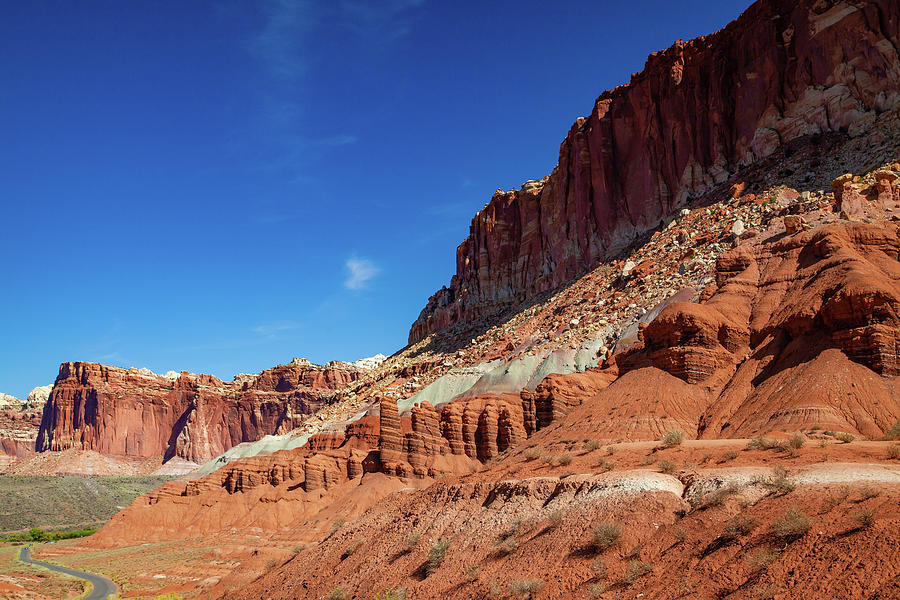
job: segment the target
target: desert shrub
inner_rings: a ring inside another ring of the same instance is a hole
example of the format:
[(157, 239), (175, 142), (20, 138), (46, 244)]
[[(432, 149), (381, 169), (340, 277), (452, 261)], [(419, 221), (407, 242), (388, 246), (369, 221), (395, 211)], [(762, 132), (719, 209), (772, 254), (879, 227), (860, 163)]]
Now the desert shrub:
[(865, 486), (860, 489), (860, 493), (861, 501), (869, 500), (876, 497), (880, 495), (881, 490), (875, 487), (871, 486)]
[(735, 450), (729, 450), (723, 454), (722, 459), (718, 462), (722, 463), (727, 462), (734, 460), (738, 457), (739, 453)]
[(678, 527), (680, 528), (675, 529), (673, 533), (677, 543), (685, 543), (687, 536), (687, 531), (682, 527)]
[(702, 496), (697, 498), (692, 501), (697, 509), (703, 510), (723, 505), (729, 496), (736, 494), (738, 490), (737, 486), (732, 484), (707, 493)]
[(599, 579), (604, 579), (608, 574), (608, 567), (604, 559), (597, 557), (592, 563), (591, 567), (595, 577)]
[(523, 456), (528, 460), (534, 460), (540, 457), (541, 452), (539, 448), (533, 446), (526, 448), (523, 452)]
[(606, 453), (609, 456), (613, 455), (617, 451), (617, 447), (613, 445), (607, 446)]
[(405, 588), (398, 588), (393, 590), (386, 590), (374, 596), (372, 600), (405, 600), (407, 596)]
[(349, 545), (347, 546), (341, 556), (341, 561), (351, 556), (358, 550), (362, 543), (361, 541), (354, 541)]
[(507, 556), (515, 552), (518, 548), (518, 540), (514, 537), (508, 537), (500, 540), (496, 543), (495, 550), (495, 556), (500, 557)]
[(778, 588), (772, 584), (761, 584), (754, 588), (753, 592), (753, 596), (761, 600), (772, 600), (778, 592)]
[(900, 445), (889, 445), (886, 451), (888, 459), (892, 459), (895, 460), (900, 459)]
[(524, 598), (531, 599), (539, 591), (543, 584), (542, 580), (536, 579), (523, 579), (511, 582), (509, 586), (511, 594)]
[(332, 590), (326, 595), (326, 600), (348, 600), (349, 596), (345, 590), (341, 587), (337, 587)]
[(837, 439), (843, 443), (850, 443), (855, 440), (855, 436), (849, 433), (845, 432), (841, 432), (836, 435), (836, 439)]
[(748, 442), (746, 449), (751, 450), (770, 450), (778, 447), (778, 442), (774, 440), (766, 438), (762, 436), (757, 436)]
[(344, 519), (339, 519), (335, 521), (334, 521), (331, 526), (331, 534), (334, 534), (336, 532), (344, 525), (345, 521)]
[(597, 551), (603, 552), (615, 545), (622, 534), (623, 528), (621, 524), (617, 523), (601, 523), (594, 526), (591, 545)]
[(595, 583), (588, 587), (588, 597), (592, 600), (597, 600), (602, 594), (606, 592), (607, 588), (607, 584), (600, 582), (602, 583)]
[(826, 499), (823, 505), (823, 512), (829, 512), (849, 498), (850, 490), (847, 486), (842, 486), (839, 493)]
[(408, 533), (406, 540), (406, 547), (408, 552), (413, 551), (418, 545), (421, 538), (421, 534), (418, 530), (413, 530)]
[(561, 525), (565, 517), (565, 512), (562, 508), (558, 508), (551, 511), (548, 515), (548, 519), (552, 528), (556, 528)]
[(887, 440), (900, 440), (900, 419), (886, 432), (884, 439)]
[(778, 465), (773, 470), (773, 476), (769, 484), (774, 490), (780, 494), (785, 494), (794, 490), (796, 486), (789, 479), (789, 472), (782, 466)]
[(603, 460), (599, 465), (600, 470), (603, 472), (608, 472), (614, 469), (616, 465), (616, 461), (609, 461)]
[(544, 455), (540, 457), (542, 462), (550, 466), (553, 466), (555, 462), (555, 457), (552, 455)]
[(669, 448), (681, 445), (684, 440), (684, 433), (679, 430), (669, 430), (661, 438), (662, 447)]
[(671, 474), (675, 469), (675, 465), (671, 462), (667, 460), (660, 460), (657, 464), (661, 472), (667, 474)]
[(709, 462), (712, 458), (712, 454), (708, 452), (704, 452), (701, 457), (701, 464), (705, 464)]
[(571, 455), (567, 454), (562, 454), (564, 455), (559, 456), (557, 460), (558, 464), (562, 466), (566, 466), (570, 464), (572, 462), (573, 458)]
[(597, 440), (593, 439), (588, 439), (584, 444), (584, 451), (591, 452), (600, 449), (600, 444)]
[(490, 581), (488, 586), (489, 590), (489, 596), (492, 598), (500, 598), (503, 594), (503, 587), (501, 583), (495, 580)]
[(478, 580), (480, 575), (480, 565), (471, 565), (465, 569), (465, 575), (466, 581), (470, 582), (474, 582)]
[(760, 547), (750, 554), (747, 560), (751, 568), (756, 569), (762, 569), (770, 565), (776, 561), (780, 553), (777, 549), (770, 547)]
[(788, 539), (800, 537), (809, 531), (813, 524), (813, 520), (802, 512), (799, 508), (788, 508), (784, 514), (773, 526), (773, 532), (777, 537)]
[(630, 560), (627, 566), (624, 579), (626, 583), (631, 584), (641, 577), (651, 572), (653, 567), (651, 563), (639, 560)]
[(799, 450), (801, 448), (805, 445), (806, 439), (801, 433), (796, 433), (789, 439), (788, 443), (789, 447), (795, 450)]
[(426, 569), (427, 574), (431, 575), (439, 569), (450, 546), (451, 542), (449, 539), (441, 538), (434, 543), (429, 551)]
[(863, 508), (854, 515), (854, 520), (858, 523), (861, 528), (871, 528), (875, 523), (876, 518), (875, 513), (871, 508)]
[(744, 515), (738, 515), (732, 519), (727, 523), (719, 537), (725, 540), (734, 540), (740, 537), (745, 536), (752, 532), (760, 523), (757, 519)]

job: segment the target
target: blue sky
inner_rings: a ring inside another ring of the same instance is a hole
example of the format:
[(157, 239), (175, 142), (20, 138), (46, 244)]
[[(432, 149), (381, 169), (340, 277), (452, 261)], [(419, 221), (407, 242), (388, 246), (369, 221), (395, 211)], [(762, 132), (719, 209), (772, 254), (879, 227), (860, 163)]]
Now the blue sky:
[(467, 234), (470, 220), (497, 188), (509, 189), (548, 173), (556, 163), (559, 145), (575, 118), (587, 114), (601, 91), (627, 81), (653, 51), (721, 28), (746, 8), (747, 0), (661, 2), (440, 2), (436, 0), (200, 2), (41, 1), (5, 3), (0, 24), (0, 194), (3, 250), (0, 254), (0, 391), (23, 397), (31, 387), (53, 382), (61, 361), (85, 360), (117, 365), (208, 372), (225, 379), (304, 356), (316, 362), (391, 353), (405, 346), (408, 329), (430, 294), (448, 281), (454, 270), (455, 248)]

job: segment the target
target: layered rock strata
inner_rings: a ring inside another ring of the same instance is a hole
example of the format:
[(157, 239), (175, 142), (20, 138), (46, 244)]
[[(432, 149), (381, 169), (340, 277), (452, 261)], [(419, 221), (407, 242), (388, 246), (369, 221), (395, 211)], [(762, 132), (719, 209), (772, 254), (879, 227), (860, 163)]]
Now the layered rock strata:
[[(574, 376), (557, 376), (542, 383), (544, 401), (571, 409), (572, 426), (591, 430), (593, 436), (652, 440), (670, 429), (680, 429), (691, 437), (721, 438), (749, 437), (776, 430), (794, 430), (814, 427), (879, 438), (900, 418), (898, 389), (900, 330), (900, 234), (896, 223), (871, 224), (842, 222), (776, 236), (762, 243), (741, 245), (719, 257), (713, 282), (703, 293), (701, 303), (673, 302), (641, 330), (640, 340), (628, 350), (615, 355), (604, 367)], [(589, 386), (603, 387), (612, 379), (608, 387), (591, 395)], [(582, 403), (573, 409), (573, 395)]]
[(345, 363), (330, 363), (323, 368), (300, 359), (278, 366), (256, 375), (242, 375), (227, 383), (209, 375), (187, 373), (158, 375), (144, 369), (126, 369), (85, 362), (63, 363), (44, 410), (36, 446), (38, 451), (78, 448), (106, 454), (145, 458), (162, 456), (166, 459), (176, 456), (195, 462), (204, 462), (241, 442), (257, 440), (268, 434), (284, 433), (298, 426), (330, 401), (335, 391), (359, 379), (365, 372)]
[(450, 284), (432, 296), (409, 332), (410, 344), (460, 321), (472, 323), (579, 276), (699, 196), (798, 137), (830, 131), (855, 136), (873, 124), (878, 114), (896, 107), (900, 98), (900, 5), (892, 1), (845, 2), (830, 0), (762, 0), (718, 33), (684, 42), (650, 56), (643, 71), (634, 75), (629, 83), (600, 95), (589, 117), (577, 119), (560, 148), (559, 163), (549, 176), (509, 192), (498, 191), (472, 221), (469, 237), (457, 248), (457, 268)]

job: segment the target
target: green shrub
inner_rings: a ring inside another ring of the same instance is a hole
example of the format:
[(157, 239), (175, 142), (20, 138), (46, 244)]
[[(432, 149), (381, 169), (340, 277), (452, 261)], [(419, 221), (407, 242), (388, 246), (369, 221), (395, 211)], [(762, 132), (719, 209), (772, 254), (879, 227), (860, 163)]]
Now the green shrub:
[(341, 561), (353, 555), (359, 548), (363, 543), (360, 541), (354, 541), (349, 545), (347, 546), (341, 556)]
[(603, 558), (597, 557), (592, 563), (592, 570), (596, 578), (600, 579), (604, 579), (608, 574), (608, 568), (606, 563)]
[(855, 440), (855, 436), (846, 432), (842, 432), (838, 434), (837, 433), (836, 438), (843, 443), (850, 443)]
[(511, 582), (509, 588), (512, 595), (518, 596), (523, 598), (530, 599), (539, 591), (543, 584), (542, 580), (536, 579), (524, 579)]
[(418, 545), (421, 538), (421, 534), (418, 530), (413, 530), (408, 533), (406, 541), (407, 552), (412, 552)]
[(657, 464), (661, 472), (667, 474), (671, 474), (675, 469), (675, 465), (671, 462), (667, 460), (660, 460)]
[(791, 449), (798, 450), (805, 445), (806, 439), (801, 433), (796, 433), (789, 439), (788, 443)]
[(557, 461), (559, 465), (563, 466), (567, 466), (568, 465), (572, 462), (573, 458), (570, 454), (565, 454), (558, 457)]
[(393, 590), (386, 590), (374, 596), (372, 600), (405, 600), (407, 596), (405, 588), (398, 588)]
[(756, 570), (765, 568), (776, 561), (780, 553), (777, 549), (769, 547), (763, 547), (755, 550), (748, 558), (748, 562), (751, 568)]
[(867, 529), (873, 526), (876, 520), (875, 512), (869, 508), (864, 508), (854, 515), (854, 518), (861, 528)]
[(600, 444), (597, 440), (589, 439), (584, 444), (584, 450), (588, 452), (594, 451), (600, 448)]
[(685, 437), (683, 432), (679, 430), (669, 430), (661, 438), (662, 447), (669, 448), (681, 445), (683, 442)]
[(336, 587), (327, 594), (326, 600), (348, 600), (349, 596), (342, 587)]
[(894, 440), (900, 440), (900, 420), (899, 420), (887, 431), (884, 439), (889, 441)]
[(562, 508), (558, 508), (551, 511), (548, 515), (548, 519), (552, 528), (556, 528), (561, 525), (565, 517), (565, 512)]
[(730, 541), (749, 534), (760, 524), (757, 519), (744, 515), (738, 515), (727, 523), (719, 537), (724, 540)]
[(812, 526), (813, 520), (797, 508), (789, 508), (784, 514), (773, 526), (773, 533), (780, 538), (790, 539), (799, 537), (807, 533)]
[(602, 523), (594, 526), (591, 545), (597, 551), (602, 552), (610, 548), (616, 544), (623, 532), (623, 526), (618, 523)]
[(539, 448), (533, 446), (526, 448), (523, 452), (523, 456), (528, 460), (534, 460), (540, 457), (541, 452)]
[(887, 449), (887, 458), (895, 460), (900, 459), (900, 445), (890, 445)]
[(653, 567), (651, 563), (646, 562), (639, 560), (630, 560), (627, 566), (624, 579), (627, 584), (632, 584), (639, 578), (651, 572)]
[(429, 552), (426, 568), (427, 575), (431, 575), (439, 569), (450, 546), (452, 542), (448, 539), (442, 538), (435, 542)]

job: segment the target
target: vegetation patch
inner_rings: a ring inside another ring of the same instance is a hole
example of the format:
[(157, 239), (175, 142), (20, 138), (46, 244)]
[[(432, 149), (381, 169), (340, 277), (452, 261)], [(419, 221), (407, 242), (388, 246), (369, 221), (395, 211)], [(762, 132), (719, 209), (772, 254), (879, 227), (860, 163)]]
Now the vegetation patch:
[(0, 534), (18, 533), (27, 534), (30, 528), (59, 529), (69, 528), (86, 529), (90, 526), (103, 524), (122, 508), (130, 504), (135, 498), (159, 487), (172, 478), (158, 476), (136, 477), (22, 476), (18, 475), (0, 476), (0, 498), (4, 499), (0, 507)]

